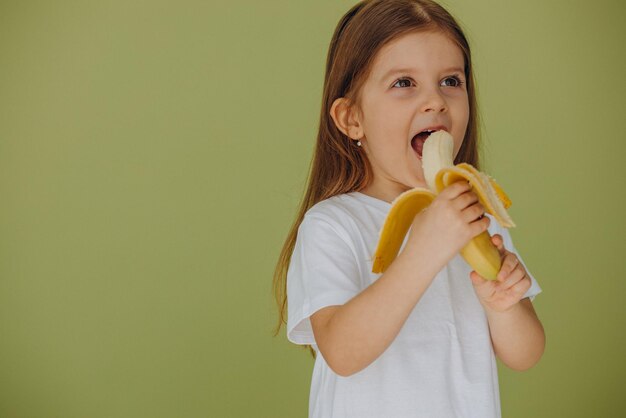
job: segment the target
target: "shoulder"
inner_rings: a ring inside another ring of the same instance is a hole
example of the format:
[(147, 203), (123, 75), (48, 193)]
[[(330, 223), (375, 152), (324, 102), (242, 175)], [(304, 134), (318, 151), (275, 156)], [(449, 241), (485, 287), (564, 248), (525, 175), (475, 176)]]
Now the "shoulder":
[(331, 215), (344, 214), (348, 213), (357, 206), (359, 206), (359, 202), (355, 197), (355, 193), (343, 193), (328, 198), (318, 202), (307, 211), (307, 215), (310, 214), (314, 215), (321, 214)]
[(338, 235), (345, 241), (351, 241), (352, 232), (354, 228), (352, 226), (359, 217), (363, 209), (361, 208), (362, 204), (355, 197), (352, 193), (346, 193), (333, 196), (317, 203), (307, 210), (300, 226), (300, 231), (315, 231), (317, 236), (324, 231), (333, 235)]
[(357, 217), (361, 209), (362, 204), (355, 197), (353, 193), (345, 193), (330, 197), (315, 204), (305, 213), (305, 219), (312, 220), (325, 221), (332, 224), (344, 224), (347, 220)]

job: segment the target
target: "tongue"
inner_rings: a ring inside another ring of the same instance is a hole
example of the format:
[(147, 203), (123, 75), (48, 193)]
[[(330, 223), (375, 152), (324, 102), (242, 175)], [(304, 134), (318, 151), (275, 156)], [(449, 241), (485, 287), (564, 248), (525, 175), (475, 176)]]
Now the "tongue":
[(412, 147), (416, 151), (420, 158), (422, 157), (423, 146), (425, 141), (428, 137), (430, 133), (423, 132), (418, 134), (413, 138), (413, 139), (411, 143)]

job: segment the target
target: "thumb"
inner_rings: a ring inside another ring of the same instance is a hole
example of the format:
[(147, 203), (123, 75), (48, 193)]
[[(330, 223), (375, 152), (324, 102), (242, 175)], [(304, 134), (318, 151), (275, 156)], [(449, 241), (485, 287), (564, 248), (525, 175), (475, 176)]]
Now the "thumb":
[(496, 247), (498, 250), (501, 256), (504, 256), (505, 252), (505, 250), (503, 244), (503, 239), (501, 235), (499, 234), (494, 234), (491, 238), (493, 243)]
[(478, 286), (479, 286), (485, 283), (487, 280), (485, 279), (481, 276), (475, 271), (472, 271), (470, 274), (470, 278), (472, 282), (473, 285)]

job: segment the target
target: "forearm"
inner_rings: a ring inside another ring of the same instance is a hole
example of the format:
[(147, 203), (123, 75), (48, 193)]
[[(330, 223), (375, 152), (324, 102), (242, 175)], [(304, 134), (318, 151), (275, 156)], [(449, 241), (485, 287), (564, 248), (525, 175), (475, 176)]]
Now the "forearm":
[(385, 272), (371, 285), (344, 305), (338, 308), (328, 322), (324, 336), (324, 341), (320, 341), (320, 345), (326, 342), (328, 362), (338, 374), (348, 376), (365, 368), (383, 353), (399, 333), (407, 318), (430, 284), (438, 270), (426, 253), (420, 255), (401, 253)]
[(518, 371), (527, 370), (536, 364), (542, 356), (545, 346), (545, 335), (543, 327), (537, 316), (529, 299), (525, 298), (514, 305), (506, 312), (493, 312), (486, 309), (494, 352), (502, 362), (512, 369)]

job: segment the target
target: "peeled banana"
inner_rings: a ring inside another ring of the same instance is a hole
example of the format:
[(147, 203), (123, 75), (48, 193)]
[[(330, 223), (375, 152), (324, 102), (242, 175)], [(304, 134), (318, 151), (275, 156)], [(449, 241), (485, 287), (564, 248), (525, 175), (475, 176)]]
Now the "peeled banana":
[[(424, 143), (422, 163), (425, 178), (428, 188), (413, 188), (399, 195), (393, 202), (382, 228), (374, 258), (372, 272), (377, 273), (384, 272), (396, 257), (415, 216), (431, 204), (435, 197), (447, 186), (458, 181), (468, 181), (486, 212), (492, 215), (504, 228), (516, 227), (507, 211), (511, 204), (510, 199), (493, 178), (475, 169), (472, 165), (465, 163), (453, 164), (453, 137), (445, 131), (440, 130), (431, 134)], [(500, 253), (492, 242), (487, 230), (472, 239), (466, 246), (461, 249), (460, 254), (477, 273), (486, 279), (495, 280), (501, 266)]]

